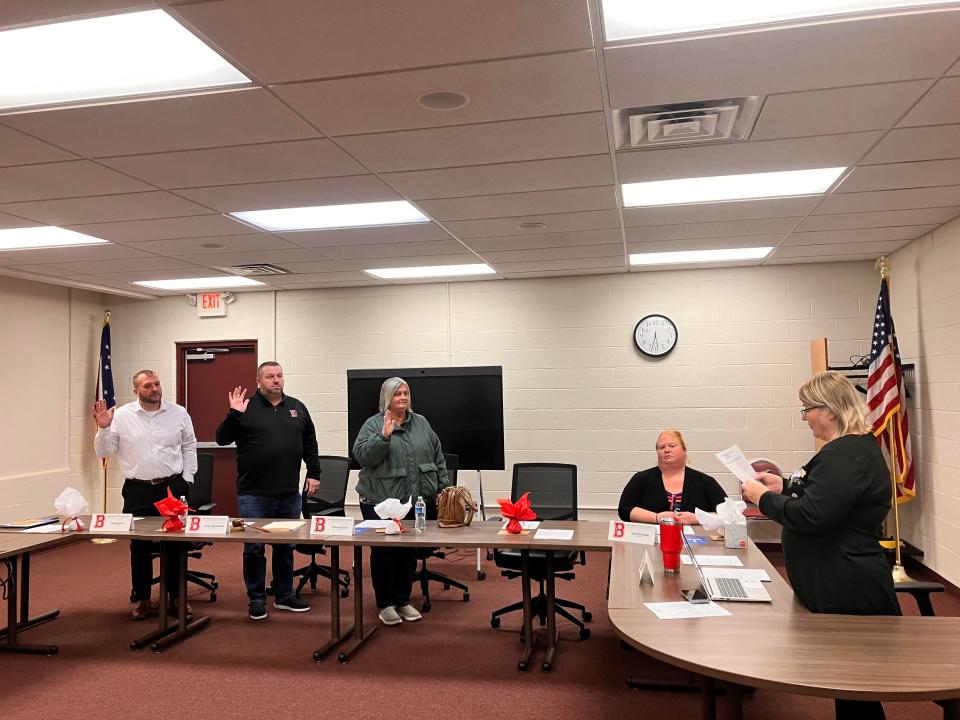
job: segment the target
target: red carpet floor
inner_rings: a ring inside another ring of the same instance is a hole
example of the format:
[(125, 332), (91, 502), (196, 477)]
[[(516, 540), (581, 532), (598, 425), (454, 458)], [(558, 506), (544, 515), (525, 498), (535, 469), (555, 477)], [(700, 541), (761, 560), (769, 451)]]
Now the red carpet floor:
[[(685, 675), (620, 646), (605, 613), (606, 555), (591, 554), (573, 583), (558, 582), (559, 595), (586, 603), (594, 614), (591, 639), (580, 642), (573, 627), (561, 621), (563, 643), (554, 672), (541, 673), (538, 662), (526, 675), (517, 672), (519, 613), (507, 617), (497, 631), (489, 626), (490, 611), (520, 597), (519, 583), (501, 578), (492, 563), (484, 562), (487, 580), (477, 581), (473, 553), (454, 553), (451, 560), (434, 562), (435, 568), (469, 584), (472, 599), (464, 604), (458, 591), (433, 590), (433, 609), (421, 623), (381, 629), (347, 665), (332, 659), (316, 664), (311, 655), (329, 634), (328, 585), (303, 594), (314, 606), (311, 612), (299, 615), (272, 610), (267, 621), (249, 622), (241, 576), (239, 546), (214, 545), (194, 567), (215, 572), (221, 584), (217, 602), (209, 603), (202, 592), (191, 589), (193, 610), (213, 617), (208, 629), (161, 654), (129, 651), (128, 641), (147, 632), (154, 620), (131, 622), (127, 544), (96, 545), (85, 543), (34, 556), (32, 579), (32, 612), (60, 608), (61, 618), (22, 634), (21, 642), (59, 643), (60, 653), (52, 657), (0, 654), (0, 717), (4, 720), (87, 717), (104, 719), (139, 717), (190, 718), (272, 718), (278, 716), (321, 718), (518, 718), (640, 718), (699, 717), (699, 697), (694, 694), (629, 690), (624, 681), (628, 675), (682, 679)], [(832, 700), (760, 691), (744, 702), (746, 718), (833, 718)], [(942, 713), (933, 703), (887, 704), (887, 718), (940, 718)], [(938, 614), (960, 615), (960, 598), (943, 594), (933, 600)], [(373, 622), (376, 613), (367, 579), (367, 616)], [(904, 612), (916, 612), (909, 598), (904, 601)], [(352, 598), (343, 604), (346, 615), (352, 610)]]

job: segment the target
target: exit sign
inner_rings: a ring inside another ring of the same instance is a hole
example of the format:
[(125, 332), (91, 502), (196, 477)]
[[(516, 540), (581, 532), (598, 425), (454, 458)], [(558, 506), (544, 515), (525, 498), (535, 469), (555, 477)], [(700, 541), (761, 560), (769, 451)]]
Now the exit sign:
[(196, 296), (196, 304), (198, 317), (221, 317), (226, 315), (226, 303), (222, 292), (210, 292), (208, 293), (198, 293)]

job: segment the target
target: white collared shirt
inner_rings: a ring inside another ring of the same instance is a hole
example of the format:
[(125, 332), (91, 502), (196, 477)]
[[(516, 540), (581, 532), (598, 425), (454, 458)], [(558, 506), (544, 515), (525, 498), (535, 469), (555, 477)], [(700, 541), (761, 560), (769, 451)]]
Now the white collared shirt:
[(180, 473), (187, 482), (192, 482), (197, 468), (196, 440), (191, 418), (185, 409), (177, 404), (161, 401), (160, 410), (148, 412), (136, 400), (116, 408), (110, 428), (99, 428), (94, 440), (95, 452), (100, 458), (116, 455), (123, 477), (147, 480), (166, 477)]

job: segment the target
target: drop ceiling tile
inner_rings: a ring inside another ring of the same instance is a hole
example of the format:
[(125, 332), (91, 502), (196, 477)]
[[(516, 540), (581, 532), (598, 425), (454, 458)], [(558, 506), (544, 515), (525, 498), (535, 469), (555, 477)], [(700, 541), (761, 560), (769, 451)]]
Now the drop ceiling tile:
[(33, 221), (20, 218), (8, 214), (0, 213), (0, 229), (18, 228), (35, 226), (39, 224)]
[(372, 261), (376, 259), (392, 257), (409, 257), (413, 256), (462, 254), (469, 249), (454, 239), (419, 242), (408, 242), (335, 246), (324, 246), (321, 251), (324, 255), (334, 260), (359, 260)]
[(510, 279), (544, 278), (547, 277), (563, 277), (593, 275), (601, 275), (622, 274), (626, 268), (581, 268), (570, 270), (552, 270), (548, 271), (542, 270), (518, 272), (500, 272), (504, 277)]
[(860, 261), (874, 261), (877, 257), (877, 253), (851, 253), (853, 254), (835, 255), (816, 255), (808, 257), (793, 257), (787, 256), (779, 257), (775, 256), (764, 260), (761, 264), (765, 266), (784, 265), (793, 265), (817, 263), (846, 263)]
[(818, 231), (796, 232), (791, 234), (784, 240), (783, 245), (838, 245), (859, 242), (901, 241), (913, 240), (925, 234), (934, 229), (937, 225), (917, 225), (913, 226)]
[(180, 269), (197, 269), (192, 264), (171, 258), (150, 255), (143, 257), (128, 259), (110, 259), (108, 264), (101, 260), (93, 260), (77, 262), (59, 262), (57, 266), (62, 269), (62, 276), (67, 277), (96, 274), (106, 271), (113, 273), (138, 273), (144, 271), (154, 271)]
[(227, 0), (177, 7), (175, 12), (261, 80), (269, 83), (361, 74), (589, 48), (593, 46), (588, 8), (585, 2), (490, 0), (480, 3), (450, 3), (445, 0), (419, 0), (415, 3), (398, 3), (393, 0), (371, 0), (361, 3), (317, 3), (313, 0)]
[[(620, 224), (617, 211), (613, 210), (545, 214), (483, 220), (453, 221), (443, 223), (445, 227), (456, 236), (461, 238), (494, 237), (587, 230), (619, 228)], [(522, 228), (518, 225), (543, 224), (542, 228), (536, 227)]]
[(628, 241), (644, 242), (654, 240), (669, 240), (718, 237), (782, 234), (791, 231), (799, 221), (799, 217), (778, 218), (701, 223), (690, 223), (675, 225), (636, 227), (627, 227), (626, 236)]
[(873, 257), (877, 255), (891, 252), (909, 243), (909, 239), (904, 241), (866, 242), (826, 246), (822, 245), (785, 245), (776, 249), (770, 259), (781, 259), (790, 257), (799, 258), (845, 258), (850, 255), (865, 255)]
[(280, 266), (291, 271), (317, 261), (324, 261), (324, 256), (307, 249), (297, 248), (295, 249), (261, 249), (197, 254), (177, 255), (175, 257), (186, 262), (209, 267), (221, 267), (267, 263)]
[(667, 252), (697, 250), (757, 247), (775, 247), (782, 236), (752, 236), (740, 238), (723, 237), (640, 242), (631, 242), (627, 244), (628, 254), (639, 253)]
[(950, 69), (946, 74), (951, 76), (960, 75), (960, 60), (958, 60)]
[[(230, 277), (229, 273), (218, 271), (207, 267), (193, 266), (184, 268), (166, 269), (156, 269), (146, 268), (142, 270), (132, 270), (113, 273), (102, 272), (98, 275), (108, 281), (131, 283), (137, 281), (216, 277)], [(176, 290), (173, 294), (183, 294), (184, 290)]]
[(783, 28), (719, 33), (709, 38), (670, 40), (608, 48), (604, 50), (611, 104), (616, 108), (639, 107), (657, 104), (779, 93), (937, 77), (956, 57), (956, 37), (960, 36), (960, 12), (953, 10), (910, 14), (896, 14), (862, 20), (801, 24)]
[(335, 264), (339, 267), (354, 270), (407, 267), (429, 267), (441, 265), (475, 264), (483, 261), (477, 256), (463, 248), (460, 254), (448, 254), (438, 255), (428, 254), (394, 257), (383, 257), (374, 259), (358, 258), (342, 260)]
[(89, 161), (81, 161), (35, 164), (0, 168), (0, 203), (102, 195), (153, 190), (151, 186)]
[(493, 268), (499, 272), (508, 276), (515, 273), (534, 272), (562, 270), (603, 270), (609, 272), (626, 269), (626, 258), (621, 254), (619, 257), (582, 258), (497, 263)]
[(73, 225), (68, 226), (69, 229), (88, 234), (116, 243), (130, 243), (169, 239), (230, 235), (249, 230), (248, 226), (230, 218), (219, 214), (206, 214), (194, 216)]
[(612, 258), (612, 263), (600, 263), (599, 267), (622, 262), (624, 255), (624, 246), (622, 242), (612, 244), (598, 245), (586, 245), (544, 248), (532, 248), (515, 250), (493, 251), (487, 251), (482, 254), (483, 258), (490, 264), (497, 265), (508, 263), (547, 260), (554, 260)]
[(613, 184), (614, 179), (609, 155), (590, 156), (552, 159), (521, 162), (382, 174), (383, 179), (406, 197), (414, 200), (458, 197), (605, 185)]
[(960, 124), (912, 128), (898, 128), (889, 132), (877, 146), (859, 164), (872, 164), (941, 159), (945, 158), (960, 157)]
[(960, 206), (955, 207), (939, 207), (909, 210), (900, 210), (824, 215), (814, 215), (807, 218), (798, 226), (797, 232), (829, 230), (893, 227), (915, 225), (940, 225), (960, 215)]
[(16, 203), (0, 206), (0, 210), (50, 225), (68, 225), (195, 215), (204, 213), (207, 209), (165, 191), (113, 195), (84, 198), (63, 199)]
[(881, 130), (828, 136), (739, 143), (729, 143), (668, 149), (625, 152), (617, 153), (621, 183), (689, 177), (697, 177), (829, 167), (849, 166), (856, 163), (882, 135)]
[(266, 233), (248, 234), (159, 240), (146, 242), (130, 243), (129, 246), (160, 255), (169, 255), (182, 256), (241, 251), (265, 251), (298, 249), (295, 244)]
[(10, 128), (0, 125), (0, 167), (36, 163), (49, 163), (76, 159), (75, 155), (33, 138)]
[(319, 137), (319, 133), (262, 88), (206, 94), (60, 109), (5, 116), (2, 123), (86, 157), (97, 157), (140, 154), (232, 145), (272, 142)]
[[(529, 57), (324, 81), (276, 86), (274, 91), (328, 136), (391, 131), (596, 111), (603, 110), (595, 51), (588, 50), (575, 53)], [(469, 103), (460, 109), (438, 111), (425, 108), (417, 102), (418, 97), (438, 89), (454, 90), (469, 97)]]
[(951, 77), (939, 80), (925, 97), (898, 123), (898, 127), (918, 126), (956, 123), (958, 119), (958, 113), (957, 109), (960, 105), (960, 77)]
[(855, 168), (834, 192), (839, 193), (944, 186), (960, 184), (960, 159), (950, 159), (863, 166)]
[(374, 284), (381, 285), (389, 284), (360, 271), (345, 271), (341, 272), (331, 272), (307, 273), (279, 276), (265, 276), (261, 279), (269, 284), (286, 290), (315, 288), (316, 287), (328, 287), (370, 285)]
[(366, 170), (326, 138), (275, 143), (109, 158), (102, 160), (103, 164), (163, 188), (182, 188), (366, 174)]
[(316, 248), (323, 252), (327, 246), (334, 246), (391, 243), (396, 242), (417, 242), (449, 239), (449, 234), (441, 227), (433, 223), (371, 227), (278, 233), (278, 235), (300, 246)]
[(155, 257), (150, 254), (137, 249), (119, 245), (106, 244), (102, 245), (5, 251), (0, 253), (0, 265), (11, 266), (15, 265), (56, 264), (79, 262), (96, 262), (103, 263), (101, 270), (106, 269), (108, 262), (115, 260), (138, 259), (147, 262)]
[(818, 196), (812, 196), (684, 205), (678, 205), (643, 208), (624, 208), (623, 213), (625, 226), (629, 227), (750, 220), (804, 216), (812, 210), (822, 198)]
[(607, 133), (603, 112), (574, 115), (479, 124), (344, 137), (336, 140), (344, 149), (374, 172), (385, 172), (499, 163), (607, 153)]
[(0, 14), (0, 28), (36, 24), (78, 16), (97, 14), (112, 14), (122, 10), (140, 8), (144, 9), (156, 7), (154, 0), (84, 0), (80, 3), (75, 0), (44, 0), (40, 3), (35, 0), (4, 0)]
[(816, 209), (815, 214), (856, 213), (875, 211), (943, 207), (951, 207), (960, 205), (960, 186), (922, 188), (854, 193), (835, 193), (826, 197)]
[(777, 139), (890, 128), (931, 84), (929, 80), (896, 83), (889, 83), (774, 95), (768, 96), (764, 102), (762, 111), (751, 135), (751, 140)]
[(619, 229), (597, 230), (560, 233), (542, 233), (514, 236), (479, 238), (471, 238), (464, 240), (465, 244), (476, 252), (481, 253), (542, 248), (556, 248), (568, 246), (597, 245), (606, 245), (619, 243), (622, 249), (623, 240)]
[(614, 187), (599, 187), (556, 190), (419, 201), (419, 205), (425, 212), (438, 221), (512, 217), (532, 214), (558, 213), (564, 211), (582, 211), (612, 209), (616, 207)]
[(327, 178), (234, 185), (177, 190), (178, 193), (206, 207), (222, 212), (229, 212), (268, 209), (401, 200), (400, 196), (374, 175), (356, 175), (339, 178)]

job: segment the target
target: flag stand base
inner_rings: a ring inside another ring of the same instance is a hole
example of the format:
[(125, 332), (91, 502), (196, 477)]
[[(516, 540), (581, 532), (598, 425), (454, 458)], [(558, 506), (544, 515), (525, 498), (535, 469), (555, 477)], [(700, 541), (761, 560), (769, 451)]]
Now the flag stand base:
[(893, 582), (896, 584), (913, 582), (913, 580), (906, 572), (902, 564), (894, 563), (892, 570), (892, 574)]

